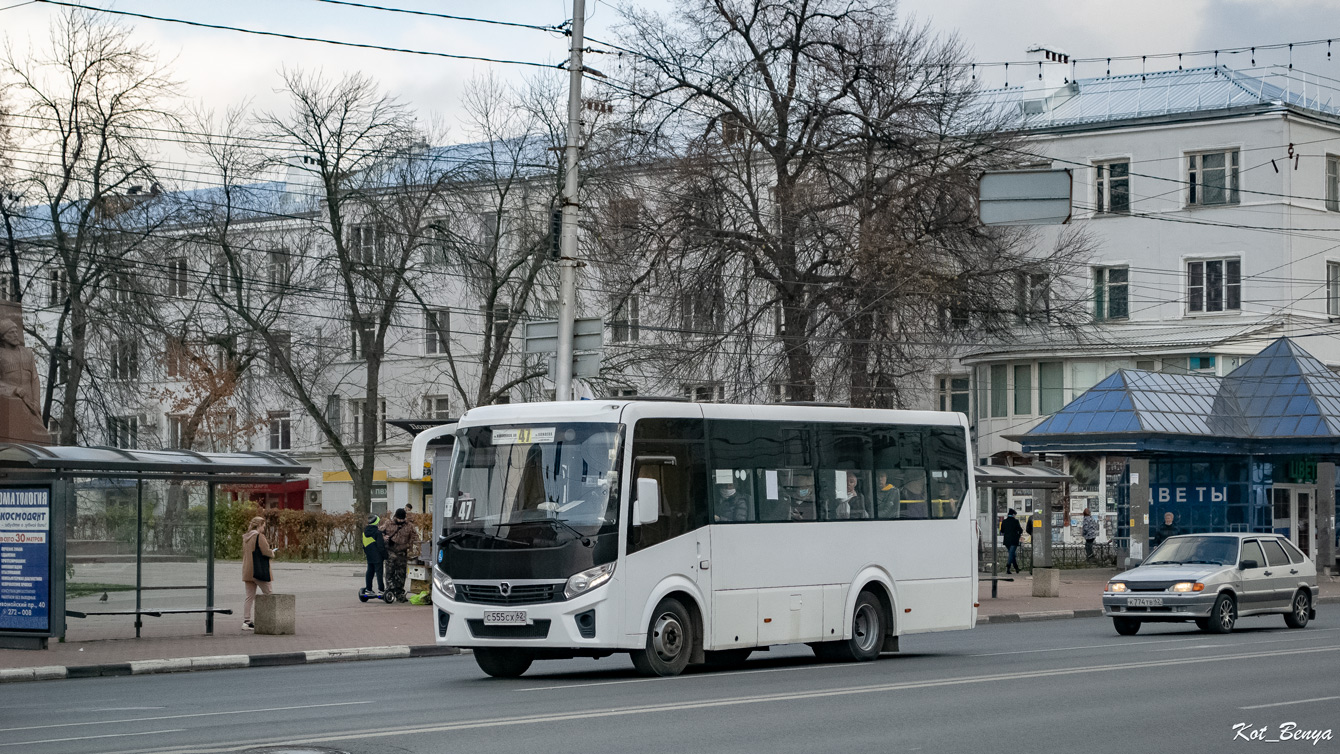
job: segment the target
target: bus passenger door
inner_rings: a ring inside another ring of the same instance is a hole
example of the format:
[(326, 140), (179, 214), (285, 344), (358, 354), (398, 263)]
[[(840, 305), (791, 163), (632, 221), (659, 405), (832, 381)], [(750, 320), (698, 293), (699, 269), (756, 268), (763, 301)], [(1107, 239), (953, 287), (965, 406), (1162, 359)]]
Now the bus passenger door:
[[(644, 614), (658, 586), (668, 580), (694, 583), (705, 601), (711, 598), (710, 530), (707, 526), (707, 501), (705, 454), (701, 420), (644, 420), (635, 424), (633, 450), (633, 477), (657, 479), (659, 492), (658, 521), (629, 528), (625, 573), (625, 632), (630, 635), (645, 633)], [(696, 604), (705, 621), (710, 615), (710, 604)]]

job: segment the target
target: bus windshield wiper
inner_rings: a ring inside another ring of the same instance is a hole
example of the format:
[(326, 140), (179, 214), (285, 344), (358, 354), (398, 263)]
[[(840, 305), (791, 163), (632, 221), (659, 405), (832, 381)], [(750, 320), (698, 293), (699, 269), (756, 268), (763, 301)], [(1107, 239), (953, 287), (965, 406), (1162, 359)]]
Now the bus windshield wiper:
[(474, 536), (487, 540), (503, 542), (510, 544), (525, 546), (526, 543), (489, 533), (482, 530), (470, 529), (459, 529), (443, 537), (442, 542), (445, 543), (451, 542), (466, 536)]
[(565, 519), (556, 518), (544, 519), (544, 520), (554, 524), (568, 531), (573, 534), (575, 538), (588, 548), (593, 546), (589, 536), (567, 523)]

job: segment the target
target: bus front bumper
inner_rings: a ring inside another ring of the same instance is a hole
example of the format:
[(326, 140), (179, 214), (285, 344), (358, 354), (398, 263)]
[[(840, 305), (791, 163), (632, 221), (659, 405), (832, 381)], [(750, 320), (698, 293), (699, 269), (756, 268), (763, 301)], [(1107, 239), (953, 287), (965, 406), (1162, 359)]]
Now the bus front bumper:
[(433, 594), (435, 639), (437, 644), (458, 647), (527, 647), (539, 649), (572, 650), (575, 655), (592, 653), (605, 654), (618, 648), (618, 606), (609, 583), (567, 601), (499, 606), (451, 600), (434, 587)]

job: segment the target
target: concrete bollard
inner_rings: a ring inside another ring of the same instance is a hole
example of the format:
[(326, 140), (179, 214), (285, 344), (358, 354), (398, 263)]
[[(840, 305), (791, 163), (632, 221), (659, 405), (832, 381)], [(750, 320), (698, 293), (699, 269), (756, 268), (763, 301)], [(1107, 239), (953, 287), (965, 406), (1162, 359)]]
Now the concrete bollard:
[[(1034, 568), (1033, 575), (1032, 597), (1060, 597), (1060, 570), (1053, 568)], [(259, 622), (256, 628), (259, 632)]]
[(255, 599), (254, 612), (254, 633), (266, 635), (295, 635), (296, 611), (296, 596), (292, 594), (276, 594), (258, 594)]

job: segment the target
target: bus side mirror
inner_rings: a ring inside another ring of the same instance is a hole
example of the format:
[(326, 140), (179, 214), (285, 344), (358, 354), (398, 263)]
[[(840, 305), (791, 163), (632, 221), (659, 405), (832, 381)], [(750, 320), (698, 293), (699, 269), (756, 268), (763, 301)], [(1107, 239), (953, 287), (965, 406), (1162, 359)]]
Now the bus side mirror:
[(636, 483), (637, 498), (634, 505), (634, 525), (654, 524), (659, 519), (659, 487), (656, 479), (646, 478), (637, 478)]

